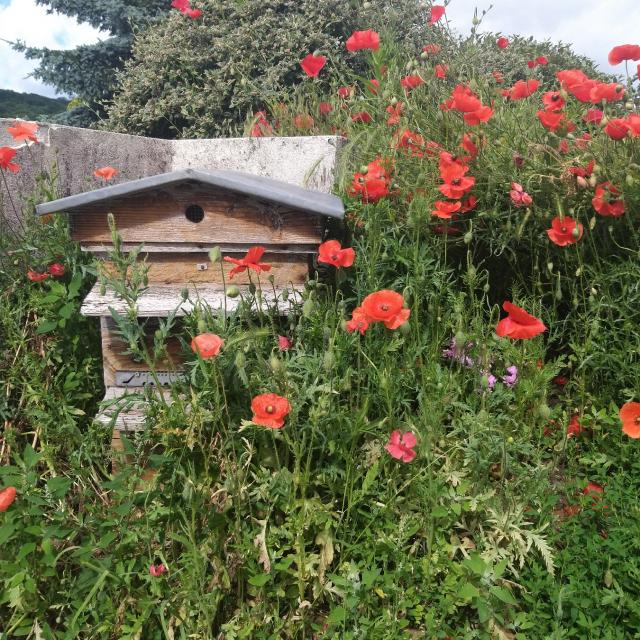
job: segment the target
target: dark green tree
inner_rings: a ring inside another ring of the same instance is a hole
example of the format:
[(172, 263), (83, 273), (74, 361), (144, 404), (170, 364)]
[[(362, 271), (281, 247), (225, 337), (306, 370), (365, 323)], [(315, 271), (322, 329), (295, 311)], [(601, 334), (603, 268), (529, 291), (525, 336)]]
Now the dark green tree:
[(112, 96), (116, 73), (130, 56), (134, 34), (166, 14), (170, 8), (170, 0), (37, 0), (38, 4), (48, 7), (48, 12), (57, 12), (77, 19), (110, 34), (98, 43), (80, 46), (70, 50), (29, 47), (19, 41), (13, 45), (29, 59), (39, 60), (39, 64), (32, 76), (53, 86), (61, 93), (75, 96), (86, 105), (83, 118), (92, 111), (99, 115), (102, 111), (102, 104)]

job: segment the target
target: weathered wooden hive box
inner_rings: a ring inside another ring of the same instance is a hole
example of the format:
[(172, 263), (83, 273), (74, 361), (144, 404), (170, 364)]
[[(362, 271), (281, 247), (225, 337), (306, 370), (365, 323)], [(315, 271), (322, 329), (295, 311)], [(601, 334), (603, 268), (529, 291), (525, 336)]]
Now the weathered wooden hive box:
[[(193, 300), (204, 302), (214, 309), (233, 310), (240, 299), (226, 297), (220, 264), (211, 264), (207, 253), (218, 245), (225, 257), (242, 258), (250, 247), (258, 245), (267, 249), (262, 260), (273, 265), (267, 275), (261, 273), (265, 299), (286, 288), (292, 290), (301, 287), (307, 278), (328, 218), (343, 218), (344, 205), (338, 197), (263, 177), (230, 171), (204, 171), (185, 169), (110, 186), (39, 205), (37, 214), (65, 213), (69, 215), (72, 236), (85, 250), (106, 261), (113, 246), (107, 216), (112, 213), (125, 251), (144, 245), (140, 258), (145, 259), (148, 267), (148, 286), (137, 301), (137, 316), (152, 321), (177, 310), (179, 316), (193, 309)], [(81, 305), (83, 315), (99, 317), (101, 323), (106, 401), (154, 382), (146, 366), (126, 355), (127, 346), (115, 330), (110, 309), (123, 314), (127, 309), (126, 303), (98, 281)], [(181, 369), (180, 345), (169, 345), (170, 359), (155, 363), (161, 383), (171, 382)], [(117, 411), (114, 417), (116, 431), (141, 428), (144, 413), (130, 408), (126, 411)], [(248, 288), (250, 271), (230, 277), (231, 263), (223, 262), (224, 281)], [(189, 300), (183, 300), (184, 288), (189, 290)], [(273, 284), (264, 277), (273, 276)]]

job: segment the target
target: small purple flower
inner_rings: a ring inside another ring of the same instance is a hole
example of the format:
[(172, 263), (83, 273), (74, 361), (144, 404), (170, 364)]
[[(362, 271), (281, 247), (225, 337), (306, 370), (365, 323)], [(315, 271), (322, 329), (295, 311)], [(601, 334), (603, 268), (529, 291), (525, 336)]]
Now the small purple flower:
[(474, 360), (468, 355), (468, 351), (474, 346), (472, 342), (460, 347), (457, 346), (455, 337), (450, 340), (449, 348), (443, 350), (442, 354), (444, 358), (454, 360), (468, 368), (472, 368), (474, 365)]
[(510, 388), (514, 386), (517, 382), (518, 378), (518, 368), (514, 365), (506, 368), (507, 374), (502, 377), (502, 382)]
[(497, 378), (488, 370), (482, 370), (481, 373), (483, 377), (483, 391), (486, 384), (486, 390), (491, 392), (494, 388), (497, 381)]

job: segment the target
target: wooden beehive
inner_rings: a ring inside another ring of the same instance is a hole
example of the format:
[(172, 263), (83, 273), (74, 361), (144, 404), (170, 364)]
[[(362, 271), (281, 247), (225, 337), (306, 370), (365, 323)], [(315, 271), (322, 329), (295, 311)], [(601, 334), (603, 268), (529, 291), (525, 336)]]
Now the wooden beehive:
[[(191, 311), (195, 298), (215, 309), (233, 310), (240, 298), (226, 298), (220, 266), (211, 264), (207, 253), (218, 245), (225, 256), (242, 258), (250, 247), (258, 245), (267, 249), (262, 260), (273, 265), (267, 276), (273, 276), (273, 286), (262, 273), (264, 298), (274, 303), (281, 289), (295, 290), (305, 283), (327, 219), (344, 217), (343, 203), (337, 197), (258, 176), (228, 171), (202, 171), (186, 169), (110, 186), (39, 205), (36, 213), (43, 215), (61, 212), (69, 214), (73, 238), (87, 251), (106, 261), (104, 268), (109, 269), (108, 254), (112, 246), (107, 214), (112, 214), (125, 251), (145, 245), (140, 257), (147, 262), (149, 285), (137, 302), (138, 318), (161, 318), (176, 310), (179, 316)], [(123, 313), (128, 307), (115, 293), (98, 282), (84, 300), (82, 314), (100, 318), (107, 402), (155, 382), (144, 366), (125, 355), (126, 346), (116, 332), (110, 309)], [(144, 411), (136, 403), (125, 410), (107, 409), (97, 419), (114, 423), (114, 446), (121, 430), (136, 430), (143, 426)], [(168, 360), (156, 364), (161, 383), (170, 383), (179, 373), (181, 366), (179, 348), (170, 346)], [(241, 288), (249, 286), (248, 271), (229, 279), (229, 271), (235, 265), (224, 262), (226, 284), (234, 283)], [(184, 302), (183, 291), (189, 289), (189, 299)]]

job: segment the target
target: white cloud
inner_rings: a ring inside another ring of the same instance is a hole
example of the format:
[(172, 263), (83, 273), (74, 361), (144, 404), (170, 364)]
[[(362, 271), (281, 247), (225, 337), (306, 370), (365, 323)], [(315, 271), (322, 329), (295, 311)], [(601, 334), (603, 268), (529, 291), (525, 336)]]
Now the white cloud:
[(481, 30), (528, 36), (541, 40), (548, 39), (571, 44), (574, 50), (595, 60), (603, 72), (624, 74), (624, 65), (612, 67), (607, 63), (607, 55), (612, 47), (621, 44), (640, 44), (640, 2), (636, 0), (528, 0), (452, 0), (447, 9), (447, 15), (453, 28), (467, 34), (470, 29), (474, 8), (478, 7), (478, 14), (493, 5), (484, 18)]
[(47, 14), (46, 7), (36, 5), (35, 0), (10, 0), (5, 7), (0, 0), (0, 76), (0, 88), (24, 92), (32, 92), (50, 96), (56, 95), (54, 88), (27, 77), (37, 65), (37, 61), (26, 60), (24, 56), (14, 51), (6, 41), (20, 40), (31, 46), (68, 49), (76, 46), (95, 42), (106, 35), (86, 24), (80, 24), (74, 19), (56, 13)]

